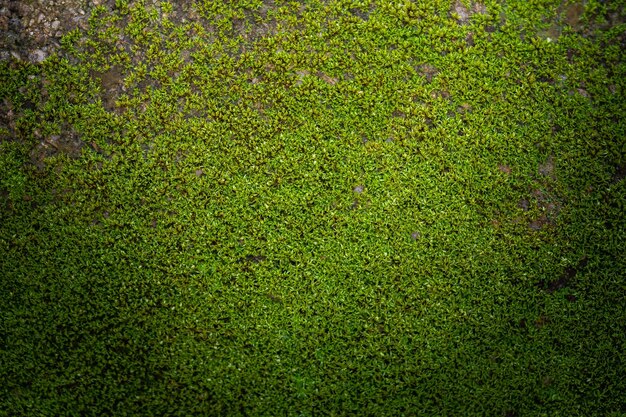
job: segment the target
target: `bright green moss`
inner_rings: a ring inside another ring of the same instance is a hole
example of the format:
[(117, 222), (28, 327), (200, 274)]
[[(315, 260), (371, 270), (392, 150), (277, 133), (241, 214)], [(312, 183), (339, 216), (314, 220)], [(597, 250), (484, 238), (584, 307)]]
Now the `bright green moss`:
[(0, 132), (0, 207), (1, 341), (2, 413), (9, 415), (523, 415), (619, 415), (624, 412), (624, 369), (619, 353), (624, 350), (624, 174), (625, 158), (623, 25), (606, 25), (607, 19), (623, 19), (623, 8), (588, 1), (580, 17), (559, 2), (319, 2), (204, 1), (187, 4), (118, 1), (114, 10), (94, 8), (87, 32), (74, 31), (63, 37), (63, 52), (39, 66), (3, 63), (0, 69), (0, 100), (12, 112)]

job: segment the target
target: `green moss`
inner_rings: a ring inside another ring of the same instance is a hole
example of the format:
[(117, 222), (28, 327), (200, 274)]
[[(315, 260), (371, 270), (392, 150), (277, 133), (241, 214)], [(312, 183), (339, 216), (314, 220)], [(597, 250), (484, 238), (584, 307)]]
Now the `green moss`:
[(625, 158), (623, 25), (601, 25), (620, 9), (587, 2), (583, 28), (559, 26), (558, 39), (543, 33), (562, 20), (560, 2), (318, 2), (203, 1), (186, 4), (117, 1), (115, 9), (94, 8), (88, 31), (65, 34), (62, 53), (37, 66), (4, 62), (0, 68), (0, 101), (12, 114), (1, 127), (0, 194), (1, 351), (2, 413), (9, 415), (282, 415), (612, 415), (623, 413), (624, 369), (619, 352), (624, 351), (624, 170)]

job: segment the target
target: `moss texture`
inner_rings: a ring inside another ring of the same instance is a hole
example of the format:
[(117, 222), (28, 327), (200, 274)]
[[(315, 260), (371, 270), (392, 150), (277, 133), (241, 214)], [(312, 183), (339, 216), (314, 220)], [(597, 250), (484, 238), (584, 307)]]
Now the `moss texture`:
[(623, 2), (498, 1), (474, 2), (263, 1), (131, 2), (118, 0), (114, 6), (93, 9), (89, 30), (66, 33), (61, 51), (41, 64), (0, 63), (0, 99), (4, 111), (0, 142), (0, 415), (58, 416), (83, 415), (300, 415), (416, 415), (581, 416), (626, 414), (626, 325), (625, 274), (626, 130)]

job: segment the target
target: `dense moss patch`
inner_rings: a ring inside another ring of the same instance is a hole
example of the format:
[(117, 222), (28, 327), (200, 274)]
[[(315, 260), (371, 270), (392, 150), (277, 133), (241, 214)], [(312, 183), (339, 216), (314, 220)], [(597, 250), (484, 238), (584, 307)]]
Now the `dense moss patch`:
[(499, 2), (234, 1), (151, 2), (119, 0), (93, 9), (89, 29), (65, 34), (62, 51), (37, 65), (6, 61), (0, 64), (0, 187), (1, 413), (8, 415), (541, 415), (620, 415), (626, 412), (623, 353), (626, 349), (625, 256), (625, 83), (623, 3)]

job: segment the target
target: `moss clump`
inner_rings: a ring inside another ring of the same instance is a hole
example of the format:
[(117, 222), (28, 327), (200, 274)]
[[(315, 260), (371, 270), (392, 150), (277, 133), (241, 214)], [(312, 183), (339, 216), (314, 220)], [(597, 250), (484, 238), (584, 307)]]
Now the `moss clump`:
[[(588, 2), (575, 26), (565, 24), (560, 2), (451, 2), (277, 1), (119, 2), (112, 8), (94, 8), (88, 31), (67, 33), (62, 52), (37, 66), (5, 62), (0, 65), (0, 98), (4, 112), (0, 146), (0, 269), (2, 413), (9, 415), (319, 415), (484, 415), (618, 415), (624, 412), (625, 370), (619, 353), (625, 349), (624, 260), (625, 144), (623, 27), (619, 8)], [(555, 23), (559, 29), (557, 38), (544, 35)]]

